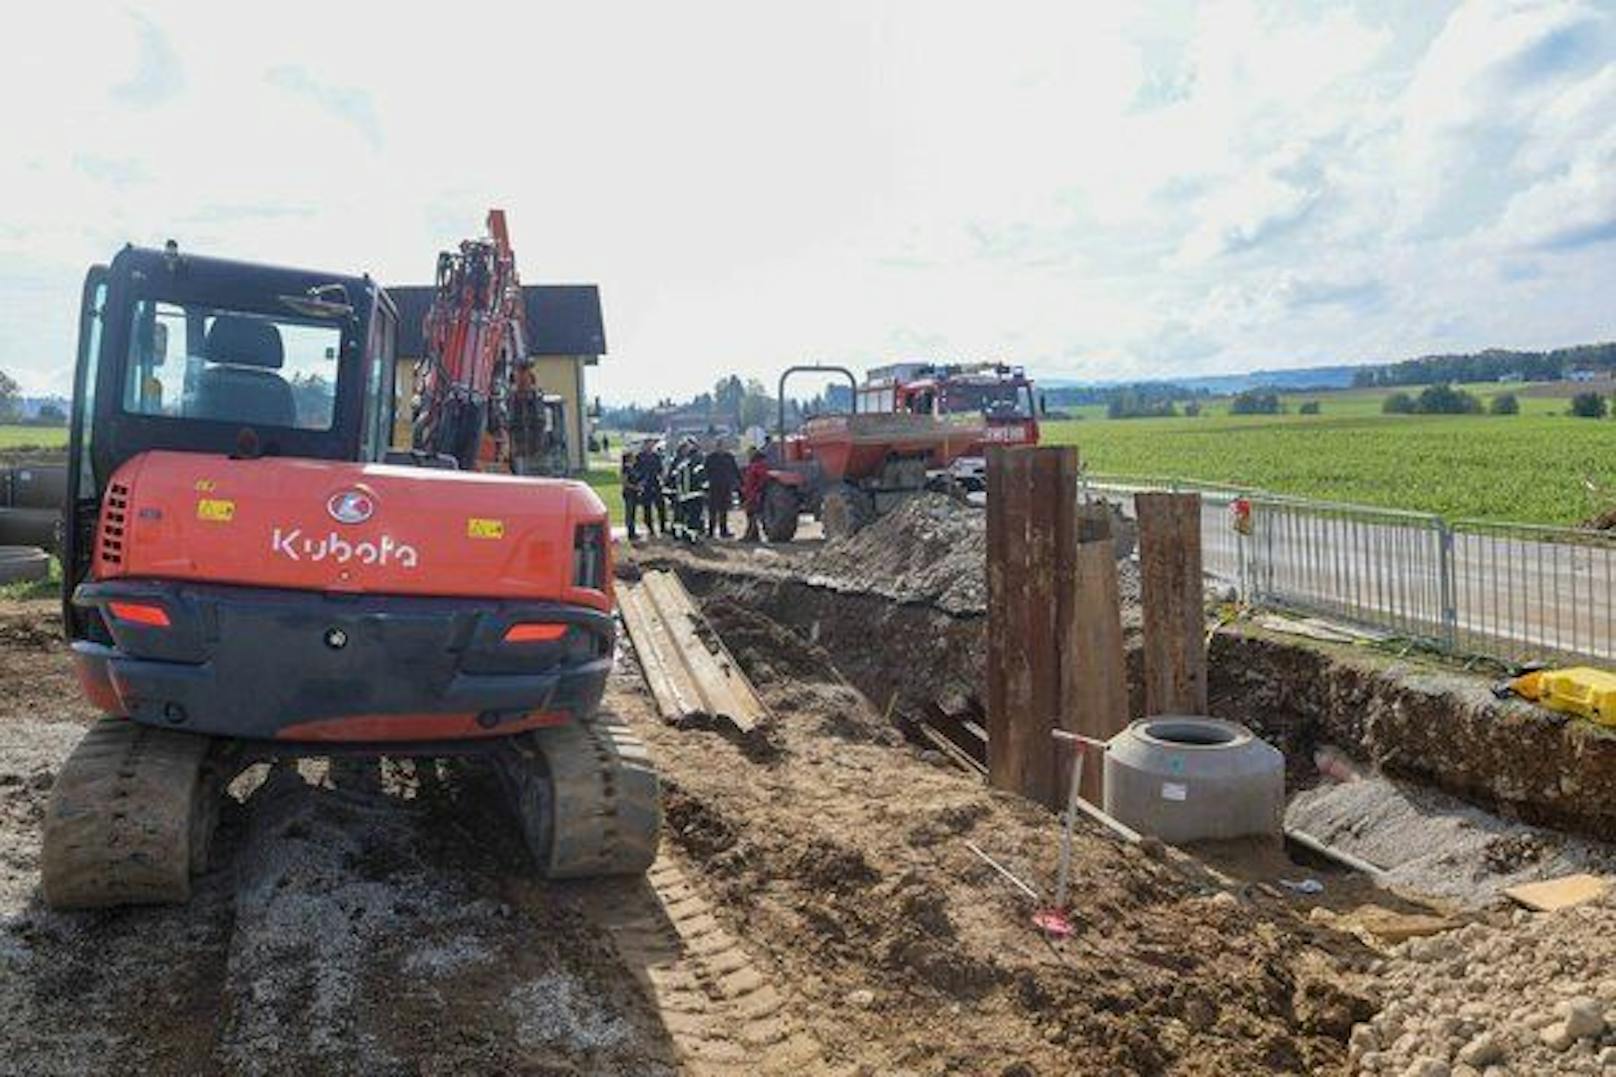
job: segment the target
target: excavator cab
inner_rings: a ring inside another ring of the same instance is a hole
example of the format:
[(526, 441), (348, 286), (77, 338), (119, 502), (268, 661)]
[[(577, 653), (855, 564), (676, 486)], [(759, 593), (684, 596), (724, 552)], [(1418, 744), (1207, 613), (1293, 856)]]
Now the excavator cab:
[(42, 877), (45, 900), (57, 908), (185, 900), (206, 853), (221, 784), (248, 762), (296, 755), (426, 757), (475, 754), (491, 761), (509, 791), (514, 817), (541, 870), (550, 877), (642, 873), (652, 860), (660, 821), (656, 777), (635, 739), (597, 714), (615, 648), (608, 520), (603, 502), (583, 483), (446, 469), (439, 453), (389, 453), (397, 314), (385, 291), (369, 279), (201, 257), (128, 247), (86, 278), (72, 415), (63, 559), (64, 618), (79, 681), (90, 702), (105, 714), (59, 771), (45, 819)]
[(70, 638), (89, 630), (70, 602), (74, 589), (86, 578), (95, 544), (95, 530), (106, 486), (119, 467), (141, 453), (158, 450), (237, 456), (277, 456), (346, 461), (376, 461), (385, 458), (392, 421), (397, 313), (385, 292), (367, 277), (346, 277), (181, 254), (172, 244), (164, 252), (126, 246), (109, 265), (91, 268), (84, 287), (70, 429), (70, 460), (63, 555), (64, 611)]

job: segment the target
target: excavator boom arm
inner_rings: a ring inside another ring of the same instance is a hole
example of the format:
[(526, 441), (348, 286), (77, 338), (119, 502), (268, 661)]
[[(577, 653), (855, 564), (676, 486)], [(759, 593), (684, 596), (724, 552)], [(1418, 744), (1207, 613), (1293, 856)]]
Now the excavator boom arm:
[(519, 368), (527, 361), (523, 295), (504, 211), (492, 208), (488, 215), (486, 236), (461, 242), (458, 249), (439, 254), (434, 299), (424, 319), (425, 357), (417, 374), (417, 396), (414, 409), (413, 448), (426, 453), (452, 455), (467, 471), (482, 465), (507, 465), (520, 472), (511, 450), (511, 430), (527, 422), (534, 409), (521, 407), (520, 395), (529, 390)]

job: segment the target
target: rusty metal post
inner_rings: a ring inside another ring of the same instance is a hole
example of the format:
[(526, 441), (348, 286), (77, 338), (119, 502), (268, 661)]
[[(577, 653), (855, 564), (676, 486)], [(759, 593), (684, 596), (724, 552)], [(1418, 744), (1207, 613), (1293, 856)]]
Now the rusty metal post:
[(989, 454), (987, 547), (989, 596), (988, 667), (988, 755), (990, 783), (1054, 807), (1057, 799), (1057, 757), (1050, 733), (1065, 710), (1061, 627), (1071, 615), (1071, 554), (1076, 538), (1076, 450), (1068, 446), (993, 450)]
[[(1059, 631), (1063, 653), (1063, 703), (1061, 729), (1104, 742), (1126, 727), (1129, 719), (1123, 635), (1115, 547), (1108, 511), (1101, 505), (1088, 505), (1079, 511), (1076, 540), (1071, 546), (1071, 599)], [(1103, 804), (1103, 752), (1082, 752), (1083, 768), (1082, 787), (1084, 799), (1095, 805)], [(1058, 776), (1062, 788), (1069, 788), (1070, 756), (1063, 754)]]
[(1203, 574), (1201, 544), (1201, 507), (1199, 494), (1139, 493), (1134, 497), (1139, 526), (1145, 711), (1147, 715), (1171, 714), (1204, 715), (1208, 708)]

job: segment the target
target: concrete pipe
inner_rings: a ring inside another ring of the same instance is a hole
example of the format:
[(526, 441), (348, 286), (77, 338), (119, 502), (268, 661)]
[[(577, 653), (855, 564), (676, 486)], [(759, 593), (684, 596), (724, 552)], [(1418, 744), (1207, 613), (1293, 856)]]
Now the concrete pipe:
[(59, 515), (66, 500), (67, 468), (66, 463), (16, 463), (9, 467), (6, 484), (8, 491), (3, 502), (6, 507), (21, 509), (43, 509)]
[(1104, 808), (1107, 813), (1133, 829), (1171, 843), (1261, 835), (1278, 837), (1282, 831), (1284, 800), (1284, 759), (1282, 753), (1237, 723), (1199, 716), (1161, 716), (1135, 721), (1109, 742), (1105, 763)]

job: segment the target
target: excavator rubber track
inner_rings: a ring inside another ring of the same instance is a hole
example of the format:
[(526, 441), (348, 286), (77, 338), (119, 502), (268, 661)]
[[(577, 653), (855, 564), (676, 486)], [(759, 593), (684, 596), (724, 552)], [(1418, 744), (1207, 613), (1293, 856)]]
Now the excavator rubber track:
[(658, 780), (645, 747), (620, 721), (602, 716), (589, 721), (545, 728), (514, 739), (511, 750), (499, 758), (499, 768), (520, 820), (524, 836), (543, 876), (552, 879), (644, 874), (655, 859), (661, 820)]
[(190, 898), (190, 877), (204, 868), (218, 810), (219, 791), (208, 761), (212, 741), (209, 737), (149, 727), (121, 718), (103, 718), (90, 728), (63, 766), (53, 786), (44, 822), (41, 871), (44, 899), (53, 908), (87, 908), (131, 904), (183, 903)]

